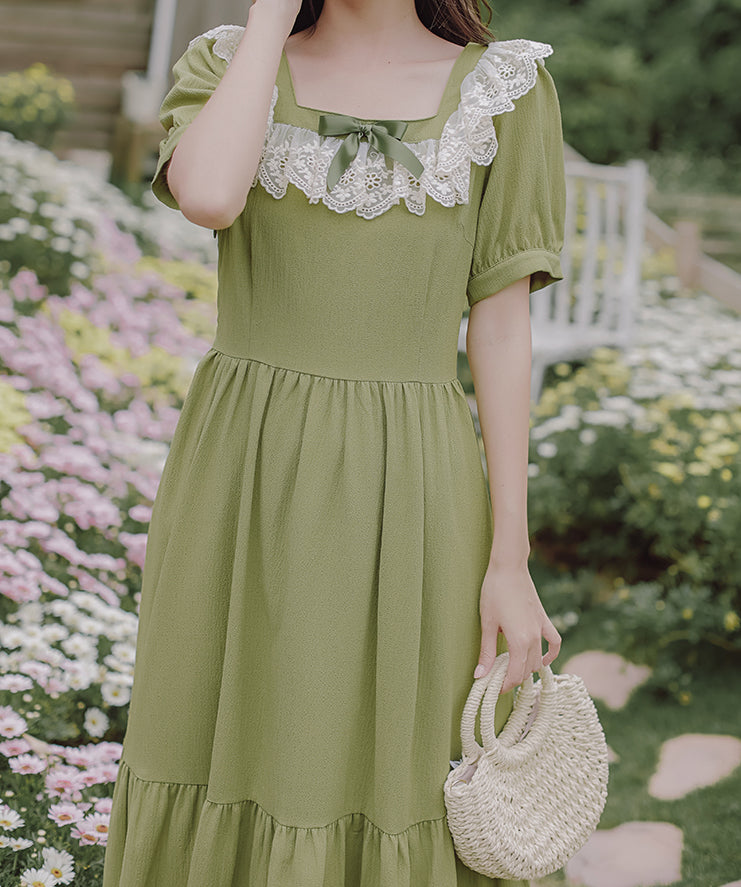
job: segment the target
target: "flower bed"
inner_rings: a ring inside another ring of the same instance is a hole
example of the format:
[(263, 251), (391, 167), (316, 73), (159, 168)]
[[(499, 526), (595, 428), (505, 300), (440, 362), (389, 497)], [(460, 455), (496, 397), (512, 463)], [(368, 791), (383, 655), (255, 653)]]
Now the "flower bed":
[(162, 467), (192, 372), (214, 336), (216, 280), (212, 237), (171, 210), (147, 212), (72, 163), (60, 163), (49, 153), (0, 133), (0, 237), (4, 242), (0, 272), (0, 737), (3, 797), (0, 809), (0, 884), (99, 884), (112, 790), (125, 727), (135, 651), (138, 601), (148, 522)]
[[(692, 673), (700, 663), (710, 667), (715, 657), (741, 652), (741, 552), (737, 543), (741, 517), (741, 351), (741, 318), (705, 294), (682, 294), (674, 277), (644, 280), (635, 346), (623, 355), (613, 349), (598, 349), (583, 366), (557, 365), (554, 369), (555, 382), (545, 390), (532, 420), (529, 474), (529, 520), (533, 548), (541, 559), (568, 571), (583, 571), (578, 583), (566, 576), (560, 585), (576, 596), (568, 607), (569, 593), (561, 594), (558, 606), (574, 616), (582, 606), (605, 602), (605, 642), (634, 660), (653, 666), (652, 682), (684, 702), (691, 698)], [(583, 570), (592, 574), (591, 591)]]

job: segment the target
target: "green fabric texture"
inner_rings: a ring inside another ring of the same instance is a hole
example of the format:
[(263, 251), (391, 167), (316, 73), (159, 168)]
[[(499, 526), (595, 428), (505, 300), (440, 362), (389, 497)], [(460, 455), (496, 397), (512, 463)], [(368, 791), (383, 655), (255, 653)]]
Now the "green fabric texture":
[[(192, 378), (157, 491), (146, 548), (132, 695), (106, 850), (103, 887), (518, 887), (528, 882), (488, 879), (470, 870), (456, 857), (445, 814), (443, 782), (461, 753), (460, 720), (481, 646), (479, 595), (493, 540), (491, 504), (470, 409), (456, 373), (458, 328), (464, 307), (530, 273), (533, 291), (560, 277), (564, 200), (560, 118), (554, 84), (542, 64), (535, 87), (495, 120), (500, 147), (491, 167), (472, 166), (470, 203), (446, 208), (428, 196), (424, 215), (414, 215), (401, 202), (371, 221), (312, 202), (293, 184), (279, 200), (256, 183), (238, 220), (219, 232), (217, 332)], [(227, 68), (205, 37), (187, 50), (173, 68), (177, 80), (162, 104), (163, 141), (152, 189), (162, 203), (175, 207), (165, 170), (177, 142)], [(469, 43), (456, 63), (437, 116), (410, 122), (404, 139), (438, 138), (464, 77), (486, 47)], [(279, 71), (275, 120), (316, 128), (320, 111), (297, 106), (284, 56)], [(499, 697), (495, 729), (504, 725), (514, 700), (512, 691)]]

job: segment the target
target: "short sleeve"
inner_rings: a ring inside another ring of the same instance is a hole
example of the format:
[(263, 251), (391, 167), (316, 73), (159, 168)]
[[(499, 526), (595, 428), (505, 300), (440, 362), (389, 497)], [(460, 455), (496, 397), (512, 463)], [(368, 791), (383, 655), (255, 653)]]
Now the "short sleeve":
[(178, 59), (173, 66), (174, 83), (162, 102), (159, 113), (160, 122), (167, 133), (159, 144), (159, 156), (151, 187), (154, 194), (163, 204), (175, 209), (180, 209), (167, 184), (166, 171), (174, 150), (187, 126), (192, 122), (206, 103), (220, 81), (228, 65), (227, 61), (213, 52), (214, 37), (199, 35)]
[(493, 116), (498, 145), (497, 152), (488, 169), (479, 208), (472, 260), (467, 289), (467, 299), (469, 306), (530, 274), (530, 293), (563, 278), (560, 257), (564, 239), (566, 192), (562, 125), (559, 101), (554, 81), (542, 61), (538, 61), (538, 74), (531, 89), (514, 100), (515, 109)]

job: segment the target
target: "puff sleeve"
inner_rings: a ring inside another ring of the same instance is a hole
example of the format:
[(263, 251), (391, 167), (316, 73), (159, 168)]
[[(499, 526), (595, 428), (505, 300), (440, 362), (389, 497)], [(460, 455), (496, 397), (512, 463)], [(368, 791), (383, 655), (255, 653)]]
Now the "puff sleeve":
[(166, 175), (167, 166), (175, 148), (188, 125), (194, 120), (217, 86), (228, 66), (228, 62), (213, 52), (214, 37), (199, 34), (189, 45), (173, 66), (174, 83), (162, 102), (159, 113), (159, 120), (167, 134), (160, 142), (158, 159), (151, 187), (154, 194), (163, 204), (175, 209), (180, 209), (168, 186)]
[(498, 143), (497, 153), (488, 169), (479, 208), (467, 293), (469, 306), (530, 274), (530, 293), (563, 278), (560, 256), (563, 245), (566, 199), (562, 123), (558, 97), (554, 81), (542, 61), (538, 61), (538, 74), (532, 88), (514, 101), (514, 109), (493, 117)]

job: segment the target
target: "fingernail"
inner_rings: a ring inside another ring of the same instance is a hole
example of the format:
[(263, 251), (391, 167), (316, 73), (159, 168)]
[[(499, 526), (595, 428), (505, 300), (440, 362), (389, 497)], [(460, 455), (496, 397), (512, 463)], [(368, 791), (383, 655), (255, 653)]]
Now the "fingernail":
[(483, 664), (478, 664), (474, 672), (474, 678), (478, 678), (482, 676), (483, 675), (485, 670)]

